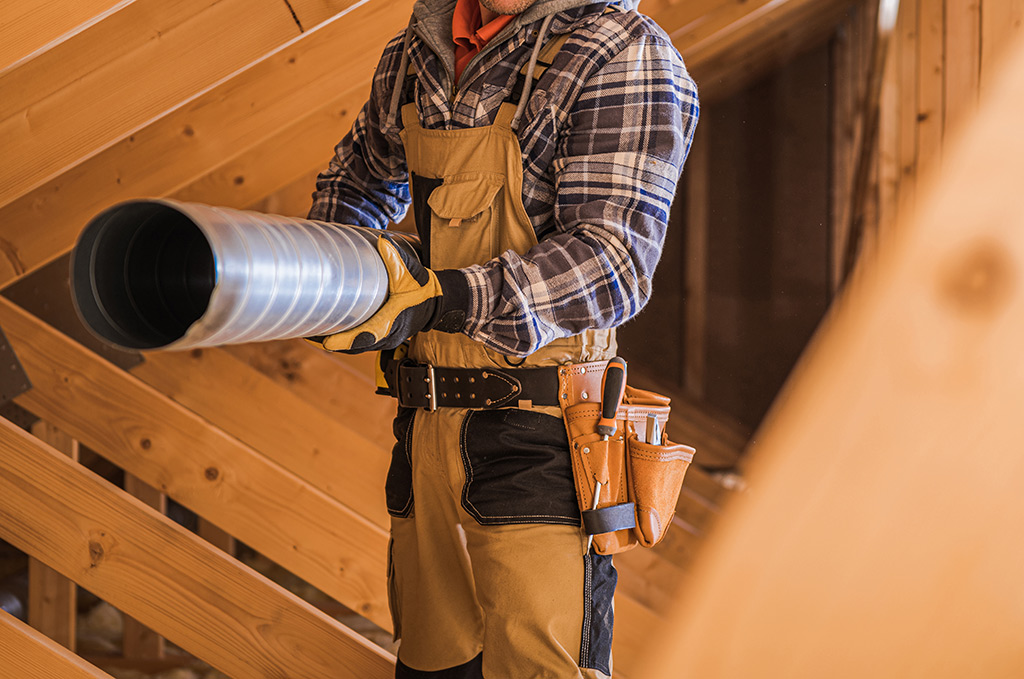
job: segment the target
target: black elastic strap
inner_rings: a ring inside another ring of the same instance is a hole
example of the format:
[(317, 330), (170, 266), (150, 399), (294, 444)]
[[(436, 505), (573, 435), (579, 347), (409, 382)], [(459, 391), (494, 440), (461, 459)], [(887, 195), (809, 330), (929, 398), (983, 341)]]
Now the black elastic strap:
[(586, 510), (582, 512), (584, 530), (589, 535), (602, 534), (635, 527), (635, 518), (634, 503), (629, 502), (593, 510)]

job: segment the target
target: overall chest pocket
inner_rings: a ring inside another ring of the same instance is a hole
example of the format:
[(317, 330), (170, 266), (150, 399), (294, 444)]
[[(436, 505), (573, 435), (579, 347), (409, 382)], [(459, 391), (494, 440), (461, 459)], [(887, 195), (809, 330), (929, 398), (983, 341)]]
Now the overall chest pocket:
[(504, 178), (501, 174), (481, 173), (468, 173), (447, 177), (443, 184), (432, 191), (427, 201), (430, 211), (430, 247), (432, 268), (459, 268), (484, 262), (500, 253), (499, 249), (503, 199)]

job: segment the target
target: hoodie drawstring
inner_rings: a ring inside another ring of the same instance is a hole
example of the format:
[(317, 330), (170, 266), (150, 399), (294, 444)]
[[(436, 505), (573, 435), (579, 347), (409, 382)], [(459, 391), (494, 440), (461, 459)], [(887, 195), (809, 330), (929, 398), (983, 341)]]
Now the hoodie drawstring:
[(389, 129), (394, 129), (397, 125), (398, 110), (402, 92), (405, 84), (409, 63), (409, 51), (413, 29), (413, 19), (410, 20), (405, 33), (401, 50), (401, 57), (399, 69), (391, 99), (386, 124)]
[(515, 112), (510, 124), (512, 131), (517, 133), (519, 123), (531, 93), (534, 78), (533, 77), (535, 67), (550, 25), (554, 17), (554, 14), (550, 14), (544, 18), (540, 27), (537, 39), (533, 48), (525, 76), (525, 81), (523, 90)]

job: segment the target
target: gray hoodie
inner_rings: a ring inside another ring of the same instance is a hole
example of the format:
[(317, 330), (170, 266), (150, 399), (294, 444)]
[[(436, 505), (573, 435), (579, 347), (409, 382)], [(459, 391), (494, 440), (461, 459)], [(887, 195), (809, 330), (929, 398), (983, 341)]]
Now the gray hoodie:
[[(454, 53), (451, 47), (453, 43), (452, 18), (456, 4), (456, 0), (417, 0), (413, 8), (412, 21), (413, 29), (437, 55), (449, 75), (454, 74)], [(518, 16), (486, 45), (475, 58), (480, 57), (525, 26), (553, 14), (566, 10), (591, 4), (598, 4), (593, 0), (537, 0), (534, 4)], [(624, 10), (636, 9), (640, 0), (620, 0), (614, 3)]]

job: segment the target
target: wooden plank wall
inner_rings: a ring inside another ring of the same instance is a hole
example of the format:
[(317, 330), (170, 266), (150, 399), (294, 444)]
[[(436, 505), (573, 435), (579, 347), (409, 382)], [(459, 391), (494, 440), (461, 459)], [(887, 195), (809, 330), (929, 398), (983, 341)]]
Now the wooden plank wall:
[(986, 75), (997, 83), (966, 131), (944, 145), (940, 171), (919, 185), (915, 215), (900, 221), (877, 258), (869, 259), (853, 280), (828, 328), (819, 336), (756, 449), (748, 477), (758, 490), (732, 505), (694, 574), (660, 645), (662, 653), (643, 676), (655, 679), (686, 677), (749, 678), (919, 679), (1010, 678), (1022, 675), (1024, 606), (1019, 595), (1024, 546), (1019, 538), (1024, 512), (1019, 480), (1024, 470), (1024, 432), (1019, 423), (1024, 387), (1020, 344), (1024, 326), (1024, 208), (1020, 193), (1024, 166), (1024, 137), (1018, 133), (1024, 101), (1024, 45), (1017, 44), (1011, 69)]
[(896, 39), (891, 45), (885, 71), (879, 144), (876, 160), (879, 182), (877, 227), (881, 236), (914, 211), (918, 181), (939, 169), (947, 145), (971, 118), (1003, 60), (1008, 48), (1024, 39), (1024, 0), (901, 0)]

